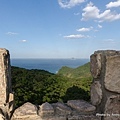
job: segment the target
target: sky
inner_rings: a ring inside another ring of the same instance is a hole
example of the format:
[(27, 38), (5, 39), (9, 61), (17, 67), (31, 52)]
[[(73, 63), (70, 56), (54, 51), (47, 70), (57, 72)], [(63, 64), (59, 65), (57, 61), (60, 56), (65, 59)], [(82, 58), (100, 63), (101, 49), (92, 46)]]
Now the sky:
[(120, 0), (90, 0), (0, 0), (0, 48), (5, 48), (9, 50), (11, 58), (89, 58), (91, 54), (98, 50), (120, 50)]

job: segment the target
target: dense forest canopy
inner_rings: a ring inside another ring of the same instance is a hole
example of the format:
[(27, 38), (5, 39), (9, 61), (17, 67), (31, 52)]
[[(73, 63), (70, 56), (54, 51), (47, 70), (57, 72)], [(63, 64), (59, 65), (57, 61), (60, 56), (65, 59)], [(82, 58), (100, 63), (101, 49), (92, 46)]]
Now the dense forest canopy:
[(91, 75), (90, 74), (90, 67), (89, 63), (74, 69), (72, 68), (64, 67), (59, 70), (57, 74), (54, 74), (47, 71), (43, 70), (32, 69), (30, 70), (23, 68), (16, 67), (12, 66), (11, 68), (12, 80), (12, 88), (15, 94), (15, 103), (16, 107), (17, 107), (28, 101), (34, 104), (42, 104), (43, 102), (47, 102), (51, 103), (59, 101), (67, 102), (67, 100), (82, 99), (89, 101), (90, 97), (90, 86), (92, 79)]

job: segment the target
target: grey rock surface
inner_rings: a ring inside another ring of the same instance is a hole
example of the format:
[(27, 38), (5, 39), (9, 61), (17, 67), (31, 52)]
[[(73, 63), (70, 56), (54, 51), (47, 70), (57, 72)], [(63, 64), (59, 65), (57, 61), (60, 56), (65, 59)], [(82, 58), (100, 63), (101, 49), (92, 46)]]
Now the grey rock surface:
[(67, 102), (68, 106), (69, 106), (77, 111), (81, 114), (91, 114), (95, 112), (96, 108), (96, 107), (83, 100), (70, 100)]
[(105, 81), (105, 85), (106, 89), (107, 89), (114, 92), (120, 93), (120, 55), (115, 55), (113, 56), (107, 56), (106, 59), (106, 68)]
[(10, 61), (10, 55), (8, 50), (1, 48), (0, 51), (0, 112), (1, 110), (3, 114), (5, 118), (5, 119), (9, 119), (10, 115), (11, 117), (11, 113), (13, 110), (14, 102), (13, 102), (14, 100), (14, 96), (13, 98), (14, 94), (13, 96), (12, 91), (11, 87), (12, 89), (11, 82), (11, 76)]
[(90, 56), (91, 60), (90, 61), (90, 67), (91, 65), (90, 69), (91, 68), (90, 70), (92, 74), (93, 77), (96, 78), (100, 75), (101, 69), (101, 54), (100, 53), (98, 54), (94, 54)]
[(102, 92), (101, 85), (99, 81), (94, 81), (94, 83), (92, 83), (91, 88), (91, 95), (90, 93), (91, 97), (91, 101), (93, 105), (97, 105), (101, 103), (102, 96)]
[(43, 103), (40, 107), (39, 114), (41, 117), (49, 117), (54, 115), (54, 110), (52, 105), (47, 102)]
[(71, 108), (66, 105), (64, 104), (66, 103), (58, 102), (53, 104), (51, 105), (53, 105), (55, 110), (55, 114), (65, 116), (70, 115), (72, 112)]
[(9, 51), (8, 51), (5, 49), (0, 49), (0, 106), (5, 106), (3, 105), (7, 103), (6, 102), (9, 98), (10, 86), (11, 88), (10, 83), (11, 85), (10, 72), (10, 62), (9, 64), (10, 60), (9, 55)]
[(113, 95), (109, 97), (106, 103), (105, 108), (105, 114), (109, 114), (110, 116), (105, 117), (104, 120), (120, 120), (120, 95), (115, 95), (117, 96)]
[(37, 107), (31, 103), (28, 102), (24, 104), (15, 110), (12, 117), (12, 120), (20, 118), (18, 119), (27, 119), (30, 118), (28, 119), (39, 116), (37, 114)]

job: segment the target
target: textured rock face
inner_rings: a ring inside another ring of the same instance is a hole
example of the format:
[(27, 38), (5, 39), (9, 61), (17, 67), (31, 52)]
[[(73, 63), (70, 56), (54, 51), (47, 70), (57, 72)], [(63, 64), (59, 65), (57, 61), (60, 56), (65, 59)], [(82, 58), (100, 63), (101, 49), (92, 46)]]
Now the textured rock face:
[(52, 105), (51, 105), (47, 102), (45, 103), (43, 103), (40, 107), (39, 115), (42, 117), (44, 117), (53, 116), (54, 114), (54, 110)]
[(0, 49), (0, 108), (5, 118), (5, 119), (9, 119), (9, 117), (10, 117), (13, 110), (13, 104), (14, 98), (13, 100), (14, 96), (13, 98), (14, 95), (12, 94), (11, 85), (11, 77), (10, 62), (10, 58), (9, 51), (5, 49)]
[(115, 95), (117, 96), (114, 95), (112, 96), (110, 96), (107, 101), (105, 107), (105, 114), (108, 114), (109, 112), (110, 116), (109, 117), (105, 117), (105, 120), (119, 120), (120, 118), (120, 95)]
[[(102, 116), (102, 120), (120, 120), (120, 51), (108, 50), (104, 51), (98, 51), (94, 53), (91, 57), (91, 71), (93, 78), (93, 83), (91, 86), (91, 100), (92, 104), (96, 106), (96, 109), (98, 116)], [(101, 57), (101, 58), (102, 59), (97, 59)], [(101, 65), (99, 64), (100, 62), (101, 64)], [(98, 57), (99, 55), (100, 57)]]
[(107, 89), (114, 92), (120, 93), (120, 55), (116, 55), (112, 56), (106, 56), (106, 68), (105, 81), (105, 85), (106, 89)]
[(34, 105), (28, 102), (24, 104), (20, 107), (15, 110), (13, 116), (12, 115), (12, 120), (20, 118), (18, 119), (30, 119), (34, 117), (37, 117), (37, 107)]
[(100, 54), (95, 54), (91, 55), (91, 59), (90, 64), (91, 68), (90, 66), (91, 69), (90, 69), (93, 77), (96, 78), (100, 75), (101, 67), (101, 54), (99, 53)]
[(101, 103), (102, 96), (102, 92), (101, 85), (99, 81), (95, 81), (91, 86), (91, 101), (93, 105), (97, 105)]
[(69, 100), (67, 103), (70, 107), (76, 110), (81, 114), (89, 114), (94, 113), (96, 108), (94, 106), (83, 100)]
[(56, 102), (58, 103), (51, 104), (54, 106), (55, 112), (58, 116), (59, 115), (66, 116), (71, 114), (72, 112), (71, 108), (66, 105), (65, 104), (61, 102)]
[(2, 106), (7, 103), (5, 102), (8, 101), (9, 97), (10, 87), (11, 82), (10, 79), (10, 73), (9, 75), (10, 71), (9, 72), (10, 68), (10, 65), (9, 60), (10, 62), (9, 53), (6, 49), (0, 49), (0, 92), (1, 90), (0, 95), (0, 106)]

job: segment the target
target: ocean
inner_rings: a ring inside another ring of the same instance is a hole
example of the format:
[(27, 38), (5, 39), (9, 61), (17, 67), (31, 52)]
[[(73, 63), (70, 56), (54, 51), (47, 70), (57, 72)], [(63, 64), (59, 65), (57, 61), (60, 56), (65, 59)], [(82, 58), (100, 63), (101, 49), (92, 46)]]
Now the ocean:
[(57, 73), (59, 69), (63, 66), (67, 66), (73, 68), (79, 67), (80, 66), (90, 61), (88, 60), (90, 59), (11, 59), (11, 65), (13, 66), (29, 69), (37, 69), (44, 70), (48, 71), (52, 73)]

